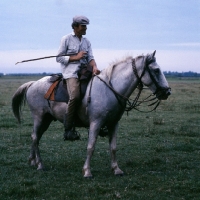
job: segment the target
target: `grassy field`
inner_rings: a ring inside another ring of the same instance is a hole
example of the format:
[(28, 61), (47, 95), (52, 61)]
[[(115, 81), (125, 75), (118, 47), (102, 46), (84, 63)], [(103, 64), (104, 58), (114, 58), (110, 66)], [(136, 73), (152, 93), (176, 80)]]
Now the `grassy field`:
[[(40, 147), (43, 160), (46, 167), (46, 171), (38, 171), (28, 165), (28, 159), (31, 140), (30, 136), (32, 129), (32, 122), (30, 112), (26, 106), (23, 110), (23, 123), (19, 126), (11, 111), (11, 99), (14, 92), (22, 83), (32, 80), (36, 80), (36, 77), (0, 77), (0, 84), (0, 186), (0, 200), (18, 199), (22, 200), (29, 199), (40, 200), (63, 199), (86, 199), (90, 200), (97, 199), (123, 199), (138, 200), (136, 199), (177, 200), (200, 199), (200, 79), (168, 79), (169, 83), (172, 89), (172, 94), (167, 101), (163, 101), (156, 112), (148, 113), (142, 113), (132, 110), (127, 116), (125, 112), (120, 124), (118, 138), (118, 150), (117, 155), (120, 167), (126, 174), (122, 177), (115, 177), (110, 169), (110, 159), (107, 138), (98, 138), (95, 152), (91, 164), (94, 179), (84, 179), (82, 175), (82, 168), (86, 157), (87, 129), (79, 129), (81, 136), (81, 140), (76, 142), (65, 142), (62, 140), (63, 132), (63, 126), (58, 122), (53, 122), (41, 140)], [(148, 93), (145, 89), (144, 96)]]

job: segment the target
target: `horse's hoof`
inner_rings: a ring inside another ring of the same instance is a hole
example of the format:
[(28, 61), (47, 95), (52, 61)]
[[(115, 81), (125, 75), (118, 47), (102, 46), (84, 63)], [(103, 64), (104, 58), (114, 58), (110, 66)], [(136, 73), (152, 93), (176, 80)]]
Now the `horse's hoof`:
[(84, 176), (85, 179), (91, 179), (95, 178), (91, 175), (92, 176)]
[(92, 179), (93, 177), (91, 173), (85, 173), (83, 177), (87, 179)]
[(28, 162), (30, 166), (36, 166), (36, 162), (35, 159), (31, 160), (31, 158)]
[(46, 171), (46, 169), (44, 168), (37, 168), (37, 170), (43, 172), (41, 171)]
[(38, 164), (38, 166), (37, 170), (40, 171), (45, 171), (45, 168), (42, 164)]
[(83, 177), (87, 179), (91, 179), (95, 177), (92, 176), (92, 174), (88, 175), (84, 175)]
[(85, 178), (87, 178), (90, 179), (94, 177), (92, 175), (91, 172), (85, 172), (88, 171), (84, 169), (82, 171), (84, 179)]
[(124, 176), (124, 173), (120, 173), (122, 174), (116, 174), (114, 175), (120, 177)]
[(113, 171), (115, 176), (123, 176), (124, 174), (124, 172), (118, 167), (113, 167), (112, 170)]

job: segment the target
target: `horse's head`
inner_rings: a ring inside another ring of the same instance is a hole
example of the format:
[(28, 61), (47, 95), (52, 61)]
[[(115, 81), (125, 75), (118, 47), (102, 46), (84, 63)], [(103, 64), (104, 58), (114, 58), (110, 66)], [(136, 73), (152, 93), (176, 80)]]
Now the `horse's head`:
[(159, 100), (166, 100), (171, 93), (171, 88), (170, 88), (166, 79), (164, 75), (156, 61), (155, 55), (156, 51), (155, 51), (151, 54), (149, 54), (143, 57), (142, 61), (140, 56), (140, 59), (136, 60), (136, 66), (138, 61), (139, 62), (140, 62), (141, 69), (140, 70), (140, 78), (143, 84), (151, 89), (151, 90), (156, 96)]

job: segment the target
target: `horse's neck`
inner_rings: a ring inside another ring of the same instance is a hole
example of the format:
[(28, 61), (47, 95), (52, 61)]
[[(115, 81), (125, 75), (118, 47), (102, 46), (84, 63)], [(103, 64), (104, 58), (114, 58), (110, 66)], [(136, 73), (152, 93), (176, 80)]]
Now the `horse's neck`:
[(109, 78), (112, 85), (115, 90), (122, 95), (129, 97), (134, 90), (137, 86), (137, 79), (133, 73), (132, 64), (131, 60), (128, 62), (129, 61), (121, 63), (116, 66), (114, 66)]

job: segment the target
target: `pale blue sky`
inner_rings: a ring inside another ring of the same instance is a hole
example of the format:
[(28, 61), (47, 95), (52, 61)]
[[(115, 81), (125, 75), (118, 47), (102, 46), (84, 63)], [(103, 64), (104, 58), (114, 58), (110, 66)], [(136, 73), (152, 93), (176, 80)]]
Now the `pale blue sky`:
[(17, 61), (56, 54), (59, 46), (61, 37), (66, 34), (72, 32), (71, 25), (73, 16), (78, 15), (86, 15), (90, 20), (86, 37), (91, 41), (94, 55), (98, 65), (101, 69), (105, 68), (111, 62), (117, 59), (121, 59), (128, 55), (136, 56), (142, 54), (150, 53), (154, 50), (157, 50), (157, 61), (163, 71), (193, 71), (200, 72), (200, 0), (103, 0), (99, 1), (95, 0), (70, 0), (14, 0), (2, 1), (0, 2), (0, 25), (1, 29), (0, 36), (0, 72), (6, 73), (41, 72), (60, 72), (59, 64), (53, 59), (15, 65)]

